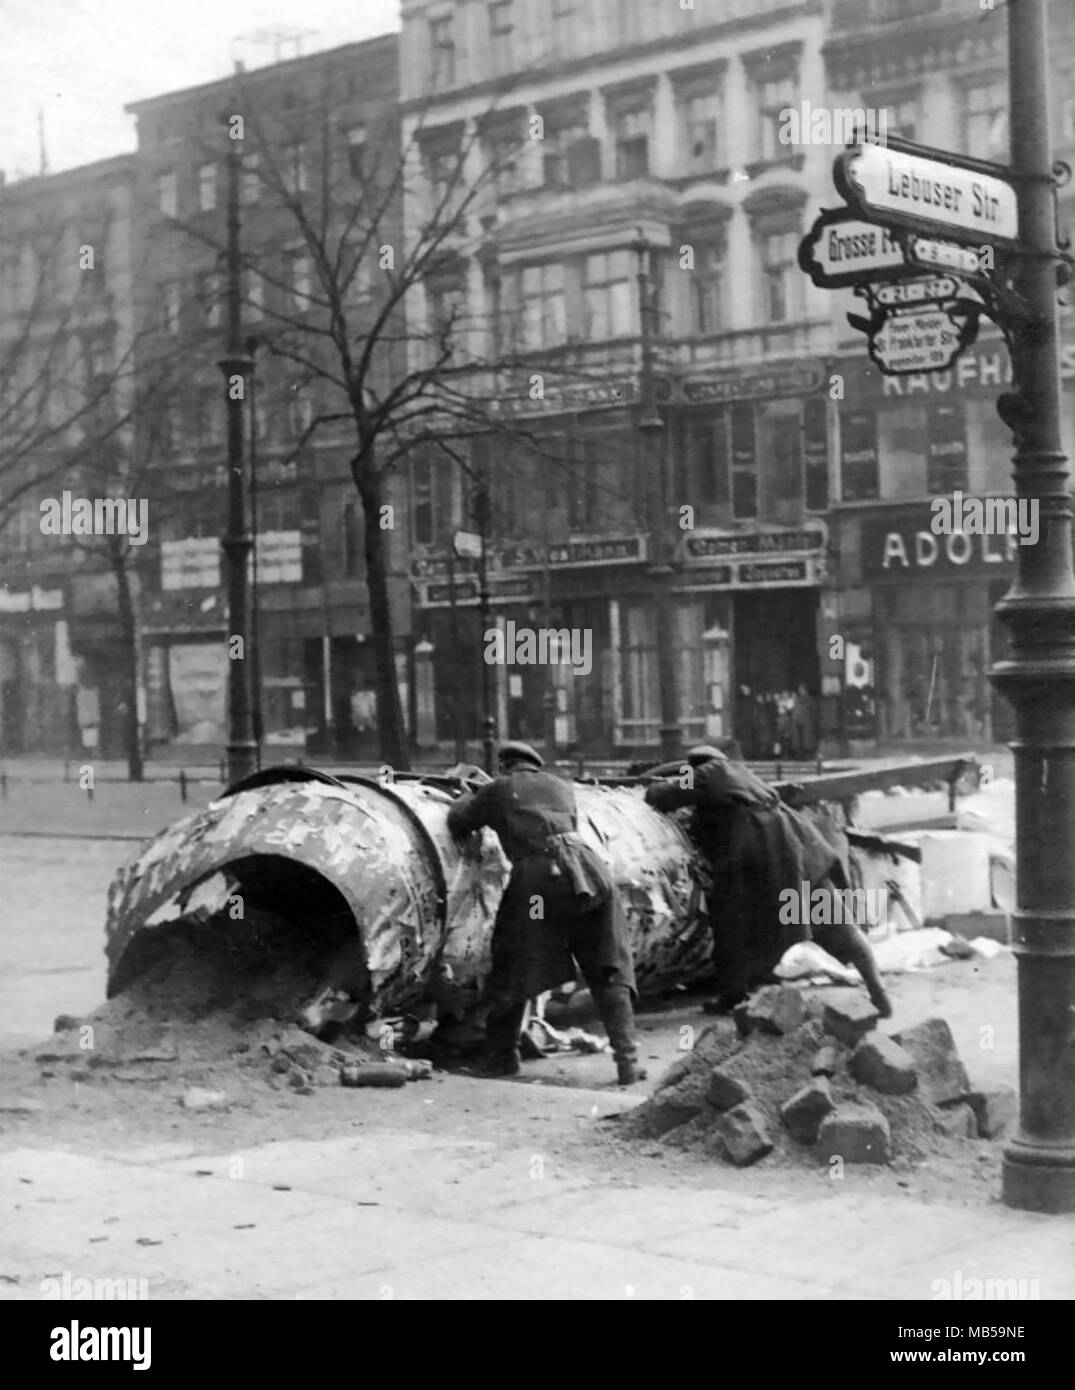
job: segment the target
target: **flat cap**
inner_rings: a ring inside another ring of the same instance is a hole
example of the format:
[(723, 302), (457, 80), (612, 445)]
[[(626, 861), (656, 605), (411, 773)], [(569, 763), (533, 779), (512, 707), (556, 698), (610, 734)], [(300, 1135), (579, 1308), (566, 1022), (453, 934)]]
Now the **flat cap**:
[(509, 741), (501, 745), (499, 751), (499, 758), (501, 762), (529, 762), (541, 768), (544, 764), (542, 756), (532, 747), (524, 742), (518, 741)]
[(687, 750), (686, 759), (691, 766), (697, 766), (712, 760), (727, 761), (726, 755), (714, 746), (708, 745), (698, 745)]

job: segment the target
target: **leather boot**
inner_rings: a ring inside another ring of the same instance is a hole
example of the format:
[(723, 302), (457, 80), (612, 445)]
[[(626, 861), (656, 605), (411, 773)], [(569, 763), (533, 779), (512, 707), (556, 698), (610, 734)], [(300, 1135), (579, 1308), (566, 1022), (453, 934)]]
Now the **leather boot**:
[(526, 1000), (497, 1010), (491, 1010), (486, 1019), (486, 1049), (480, 1065), (481, 1073), (491, 1076), (511, 1076), (519, 1074), (521, 1067), (519, 1040), (526, 1004)]
[(617, 1064), (618, 1084), (627, 1085), (647, 1078), (647, 1071), (638, 1064), (638, 1050), (635, 1032), (633, 1009), (630, 989), (625, 985), (613, 984), (591, 991), (610, 1041), (613, 1057)]

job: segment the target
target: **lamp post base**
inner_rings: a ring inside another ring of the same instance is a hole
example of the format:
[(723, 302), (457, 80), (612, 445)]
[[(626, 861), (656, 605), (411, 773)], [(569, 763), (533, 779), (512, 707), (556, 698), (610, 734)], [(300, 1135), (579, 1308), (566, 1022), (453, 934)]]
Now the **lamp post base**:
[(1034, 1212), (1058, 1214), (1075, 1212), (1075, 1147), (1068, 1145), (1043, 1145), (1016, 1138), (1005, 1149), (1002, 1168), (1002, 1199), (1007, 1206)]

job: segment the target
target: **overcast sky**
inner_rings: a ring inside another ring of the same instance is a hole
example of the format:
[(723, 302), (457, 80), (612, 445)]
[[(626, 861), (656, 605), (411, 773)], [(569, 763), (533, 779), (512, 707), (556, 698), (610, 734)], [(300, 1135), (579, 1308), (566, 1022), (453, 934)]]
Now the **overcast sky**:
[[(0, 167), (11, 178), (39, 172), (38, 110), (42, 112), (50, 173), (134, 149), (134, 122), (122, 111), (125, 103), (227, 76), (238, 57), (251, 68), (274, 61), (274, 42), (256, 42), (260, 30), (300, 31), (302, 54), (398, 29), (398, 0), (0, 0)], [(285, 42), (280, 57), (294, 56), (294, 46)]]

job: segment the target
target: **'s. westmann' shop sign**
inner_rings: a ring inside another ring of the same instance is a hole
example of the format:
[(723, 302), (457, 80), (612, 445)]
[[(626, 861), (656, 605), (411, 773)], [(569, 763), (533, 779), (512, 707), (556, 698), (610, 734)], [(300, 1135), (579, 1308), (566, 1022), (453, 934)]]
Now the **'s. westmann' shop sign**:
[(927, 508), (910, 516), (864, 522), (862, 528), (862, 566), (864, 578), (875, 580), (939, 579), (965, 576), (979, 579), (1010, 570), (1019, 548), (1019, 537), (1015, 535), (982, 535), (957, 532), (946, 535), (934, 534), (930, 528), (931, 512)]

